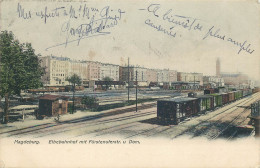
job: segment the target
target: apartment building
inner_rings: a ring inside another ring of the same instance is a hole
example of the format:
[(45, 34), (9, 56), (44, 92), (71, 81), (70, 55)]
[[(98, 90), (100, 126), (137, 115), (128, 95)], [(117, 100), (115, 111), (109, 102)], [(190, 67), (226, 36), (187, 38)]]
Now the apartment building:
[(221, 73), (221, 77), (224, 79), (225, 83), (225, 84), (230, 85), (235, 85), (248, 84), (249, 78), (246, 74), (240, 73), (223, 73), (225, 72)]
[(88, 80), (91, 81), (96, 81), (101, 80), (100, 73), (101, 68), (102, 64), (102, 63), (94, 61), (86, 61), (86, 62), (88, 65), (88, 73), (87, 71), (88, 76)]
[(203, 76), (203, 84), (205, 85), (209, 85), (213, 88), (215, 87), (219, 87), (224, 86), (224, 79), (222, 77), (214, 76)]
[(101, 81), (102, 80), (106, 77), (109, 77), (113, 79), (113, 81), (119, 81), (119, 65), (109, 64), (104, 63), (106, 64), (101, 64), (100, 69), (100, 73), (99, 77)]
[(147, 82), (149, 83), (153, 82), (157, 82), (158, 81), (157, 78), (157, 70), (153, 69), (147, 69)]
[(42, 78), (43, 84), (49, 86), (58, 86), (67, 85), (68, 83), (66, 80), (66, 79), (69, 75), (69, 68), (70, 59), (68, 58), (52, 56), (46, 56), (44, 57), (40, 57), (42, 67), (45, 67), (45, 72), (46, 72)]
[[(147, 82), (147, 68), (142, 67), (138, 67), (130, 66), (129, 69), (129, 80), (132, 81), (136, 81), (136, 71), (137, 73), (137, 81), (140, 82)], [(123, 81), (128, 81), (128, 67), (120, 67), (120, 80)]]
[(201, 85), (202, 87), (203, 83), (203, 73), (194, 73), (182, 72), (178, 72), (177, 75), (177, 81), (188, 82), (198, 82), (200, 86)]
[(172, 82), (176, 82), (177, 80), (177, 71), (175, 70), (169, 70), (169, 78), (170, 84)]
[(89, 80), (88, 71), (88, 63), (85, 61), (70, 60), (69, 63), (69, 76), (72, 76), (74, 74), (78, 75), (81, 79), (84, 83), (84, 81), (88, 81)]

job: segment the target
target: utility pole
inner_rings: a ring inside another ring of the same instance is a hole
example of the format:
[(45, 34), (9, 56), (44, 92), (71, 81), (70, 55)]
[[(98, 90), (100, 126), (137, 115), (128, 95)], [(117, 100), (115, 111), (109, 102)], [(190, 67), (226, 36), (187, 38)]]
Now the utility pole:
[(136, 113), (137, 111), (137, 69), (136, 71)]
[(195, 90), (195, 75), (194, 77), (194, 92)]
[(129, 64), (129, 56), (128, 58), (128, 104), (129, 102), (129, 97), (130, 87), (129, 89), (130, 85), (130, 77)]
[(73, 102), (72, 111), (72, 115), (74, 113), (75, 105), (75, 83), (74, 81), (73, 88)]

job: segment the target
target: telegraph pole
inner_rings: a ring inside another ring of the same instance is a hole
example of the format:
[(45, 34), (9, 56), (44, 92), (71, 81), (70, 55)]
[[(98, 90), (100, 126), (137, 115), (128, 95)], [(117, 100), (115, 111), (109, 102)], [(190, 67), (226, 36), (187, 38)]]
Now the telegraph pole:
[(137, 111), (137, 69), (136, 71), (136, 113)]
[(129, 102), (129, 97), (130, 87), (129, 89), (130, 85), (130, 77), (129, 64), (129, 56), (128, 58), (128, 104)]
[(194, 92), (195, 90), (195, 75), (194, 77)]

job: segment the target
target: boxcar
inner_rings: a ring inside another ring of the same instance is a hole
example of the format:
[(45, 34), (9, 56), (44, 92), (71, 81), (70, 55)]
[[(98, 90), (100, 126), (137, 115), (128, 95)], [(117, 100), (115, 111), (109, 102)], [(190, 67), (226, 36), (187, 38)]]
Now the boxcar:
[(242, 96), (242, 91), (240, 90), (236, 91), (234, 91), (235, 96), (234, 97), (235, 100), (237, 100), (241, 98)]
[(222, 99), (222, 95), (217, 93), (213, 94), (210, 95), (214, 96), (214, 107), (219, 107), (223, 105), (222, 102), (223, 104)]
[(244, 91), (240, 90), (238, 92), (239, 96), (238, 94), (239, 99), (243, 97), (243, 92)]
[(222, 104), (224, 105), (228, 103), (229, 101), (229, 95), (226, 93), (221, 93), (222, 97)]
[(213, 110), (214, 108), (214, 97), (210, 95), (200, 95), (202, 96), (197, 96), (199, 103), (199, 111), (203, 113), (207, 111)]
[(228, 94), (228, 102), (230, 103), (234, 101), (235, 100), (234, 97), (234, 92), (230, 92), (226, 93)]
[(186, 97), (184, 98), (174, 98), (165, 100), (161, 100), (157, 101), (157, 120), (161, 123), (166, 125), (177, 124), (181, 121), (188, 117), (195, 115), (199, 112), (199, 106), (198, 99), (196, 98), (192, 98)]

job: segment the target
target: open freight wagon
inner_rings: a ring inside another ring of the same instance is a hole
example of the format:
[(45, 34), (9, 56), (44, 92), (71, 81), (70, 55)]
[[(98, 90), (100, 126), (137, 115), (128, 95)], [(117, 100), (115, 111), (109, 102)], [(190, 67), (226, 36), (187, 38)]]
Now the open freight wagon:
[(157, 119), (161, 124), (168, 125), (176, 124), (176, 125), (181, 121), (188, 117), (190, 117), (197, 114), (199, 111), (199, 102), (197, 98), (192, 98), (187, 97), (183, 98), (175, 98), (164, 100), (159, 100), (157, 103)]

